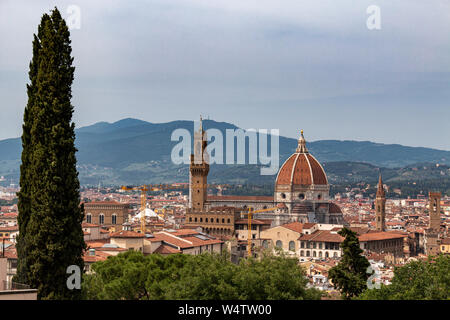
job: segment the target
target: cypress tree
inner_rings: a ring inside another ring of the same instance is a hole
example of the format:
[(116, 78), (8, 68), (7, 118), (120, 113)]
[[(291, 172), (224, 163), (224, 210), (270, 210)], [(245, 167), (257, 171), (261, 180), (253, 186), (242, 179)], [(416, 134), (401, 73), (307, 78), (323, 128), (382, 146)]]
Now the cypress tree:
[(19, 199), (19, 234), (17, 246), (18, 262), (18, 272), (16, 280), (38, 289), (38, 299), (75, 299), (80, 297), (80, 290), (68, 290), (66, 282), (69, 276), (66, 272), (68, 265), (78, 265), (82, 271), (84, 266), (82, 256), (85, 246), (81, 225), (84, 215), (80, 202), (78, 173), (76, 169), (75, 126), (72, 121), (73, 107), (70, 100), (72, 96), (71, 87), (74, 77), (73, 57), (71, 57), (70, 34), (68, 28), (56, 7), (50, 15), (44, 14), (33, 42), (33, 56), (30, 66), (29, 76), (31, 84), (27, 85), (28, 101), (24, 114), (22, 142), (23, 147), (22, 156)]
[(355, 232), (347, 228), (343, 228), (337, 233), (345, 238), (341, 245), (343, 252), (340, 262), (334, 267), (329, 270), (329, 276), (335, 288), (339, 289), (344, 299), (350, 299), (362, 293), (367, 287), (367, 280), (371, 274), (367, 273), (367, 269), (370, 265), (370, 264), (366, 257), (362, 255), (363, 251), (360, 247), (358, 238)]

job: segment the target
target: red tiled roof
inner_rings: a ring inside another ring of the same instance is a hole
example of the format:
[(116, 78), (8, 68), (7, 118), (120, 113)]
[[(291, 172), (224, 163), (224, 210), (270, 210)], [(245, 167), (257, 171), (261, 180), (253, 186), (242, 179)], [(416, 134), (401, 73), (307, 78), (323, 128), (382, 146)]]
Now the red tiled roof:
[(161, 244), (153, 253), (166, 254), (170, 254), (181, 253), (181, 251), (177, 249), (165, 244)]
[[(252, 219), (251, 222), (252, 224), (257, 225), (270, 225), (271, 223), (271, 221), (266, 219)], [(235, 221), (235, 224), (248, 224), (248, 219), (239, 219)]]
[(134, 232), (135, 231), (121, 230), (123, 231), (116, 232), (111, 234), (111, 238), (143, 238), (145, 237), (142, 233)]
[(345, 238), (336, 233), (332, 232), (329, 230), (319, 230), (317, 231), (316, 231), (311, 234), (304, 234), (297, 239), (299, 240), (306, 241), (312, 241), (331, 242), (336, 242), (341, 243), (344, 239)]
[(298, 233), (301, 233), (303, 229), (304, 224), (299, 222), (294, 222), (286, 224), (280, 226), (283, 227)]
[(101, 240), (97, 240), (89, 241), (85, 241), (86, 245), (90, 248), (97, 248), (102, 247), (105, 243), (109, 243), (109, 240), (105, 239)]
[(272, 201), (275, 199), (271, 196), (245, 196), (229, 195), (225, 195), (223, 196), (209, 196), (207, 197), (208, 201), (260, 201), (265, 202)]
[(127, 203), (123, 203), (115, 201), (94, 201), (90, 202), (85, 202), (83, 203), (86, 208), (86, 206), (95, 205), (117, 205), (126, 206), (130, 205)]
[(342, 213), (341, 209), (340, 208), (337, 204), (330, 202), (329, 205), (329, 213)]
[(14, 232), (19, 230), (18, 226), (17, 225), (15, 226), (8, 226), (0, 227), (0, 232)]
[(100, 252), (96, 250), (95, 252), (95, 256), (91, 256), (89, 251), (85, 251), (83, 257), (84, 262), (89, 262), (93, 263), (98, 261), (102, 261), (106, 260), (108, 256), (110, 256), (111, 255), (105, 252)]
[(194, 236), (186, 236), (180, 237), (167, 232), (160, 232), (152, 234), (155, 237), (146, 239), (152, 242), (162, 241), (183, 249), (212, 244), (222, 243), (222, 241), (218, 239), (214, 239), (202, 240)]
[(1, 213), (0, 218), (17, 218), (18, 214), (19, 213), (13, 212), (10, 212), (2, 214)]
[(82, 228), (91, 228), (100, 227), (100, 225), (90, 223), (84, 222), (82, 224)]
[(314, 184), (319, 185), (325, 185), (328, 183), (325, 172), (318, 161), (309, 153), (294, 153), (284, 163), (279, 171), (276, 181), (276, 185), (310, 185)]
[(361, 235), (358, 237), (360, 242), (371, 241), (377, 241), (382, 240), (395, 239), (407, 237), (407, 234), (405, 234), (394, 232), (370, 232)]

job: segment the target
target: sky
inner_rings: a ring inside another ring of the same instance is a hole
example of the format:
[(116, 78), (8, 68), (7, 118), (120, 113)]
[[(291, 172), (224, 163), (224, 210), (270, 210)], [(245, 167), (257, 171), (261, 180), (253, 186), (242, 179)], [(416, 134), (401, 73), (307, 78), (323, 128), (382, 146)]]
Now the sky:
[[(74, 122), (80, 127), (103, 121), (111, 122), (130, 117), (156, 123), (177, 120), (197, 120), (199, 116), (232, 123), (242, 128), (279, 129), (281, 135), (298, 138), (301, 128), (309, 141), (328, 139), (367, 141), (429, 147), (450, 151), (450, 0), (444, 0), (367, 0), (313, 0), (309, 1), (291, 0), (94, 0), (46, 1), (0, 0), (0, 140), (20, 136), (24, 108), (27, 102), (26, 89), (33, 37), (42, 16), (56, 6), (67, 20), (74, 18), (73, 12), (67, 12), (71, 5), (79, 9), (79, 27), (71, 30), (75, 72), (73, 87)], [(368, 29), (367, 20), (373, 21), (373, 11), (366, 12), (372, 4), (379, 8), (379, 29)]]

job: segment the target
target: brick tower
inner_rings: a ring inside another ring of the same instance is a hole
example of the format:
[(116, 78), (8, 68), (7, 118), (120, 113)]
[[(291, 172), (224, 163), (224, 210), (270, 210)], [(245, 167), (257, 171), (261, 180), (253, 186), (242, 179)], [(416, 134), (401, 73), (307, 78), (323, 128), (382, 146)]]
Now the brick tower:
[(386, 198), (382, 180), (381, 174), (380, 172), (379, 178), (378, 187), (376, 195), (375, 205), (376, 215), (375, 213), (376, 219), (376, 230), (379, 231), (385, 231), (385, 208)]
[(425, 231), (425, 251), (427, 255), (435, 255), (439, 254), (439, 249), (440, 241), (439, 237), (440, 225), (440, 206), (441, 192), (429, 192), (429, 209), (428, 207), (429, 215), (429, 227)]
[(194, 154), (191, 154), (190, 163), (190, 177), (189, 181), (190, 185), (189, 187), (190, 197), (190, 208), (197, 210), (202, 211), (207, 198), (207, 176), (209, 172), (209, 157), (206, 151), (207, 141), (206, 133), (203, 129), (202, 124), (202, 118), (200, 118), (200, 126), (198, 131), (194, 132)]
[(440, 228), (440, 212), (441, 210), (440, 205), (441, 193), (439, 192), (429, 192), (429, 229), (431, 229), (436, 232), (439, 232)]

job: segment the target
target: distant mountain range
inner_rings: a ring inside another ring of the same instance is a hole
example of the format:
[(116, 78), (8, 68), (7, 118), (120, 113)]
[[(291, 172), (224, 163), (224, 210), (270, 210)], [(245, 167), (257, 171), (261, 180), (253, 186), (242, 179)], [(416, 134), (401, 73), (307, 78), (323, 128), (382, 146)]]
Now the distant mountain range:
[[(93, 125), (76, 129), (76, 145), (79, 151), (77, 155), (81, 184), (134, 184), (188, 181), (188, 165), (174, 165), (170, 158), (172, 148), (179, 142), (170, 140), (172, 132), (181, 127), (193, 133), (193, 121), (174, 121), (166, 123), (154, 123), (133, 119), (124, 119), (114, 123), (100, 122)], [(376, 179), (380, 166), (387, 179), (421, 179), (432, 176), (437, 178), (448, 177), (449, 171), (446, 165), (450, 165), (450, 151), (445, 151), (419, 147), (409, 147), (396, 144), (385, 144), (362, 141), (321, 140), (306, 143), (309, 151), (323, 164), (331, 182), (356, 181), (360, 179)], [(273, 182), (276, 176), (260, 176), (259, 165), (212, 165), (208, 181), (215, 182), (238, 183), (252, 182), (257, 183)], [(0, 140), (0, 176), (17, 179), (19, 173), (21, 149), (21, 138)], [(280, 153), (280, 166), (295, 150), (298, 140), (281, 136), (279, 141)], [(238, 129), (234, 124), (204, 119), (203, 124), (204, 129), (214, 128), (223, 132), (225, 138), (225, 129)], [(427, 173), (423, 174), (424, 169)]]

